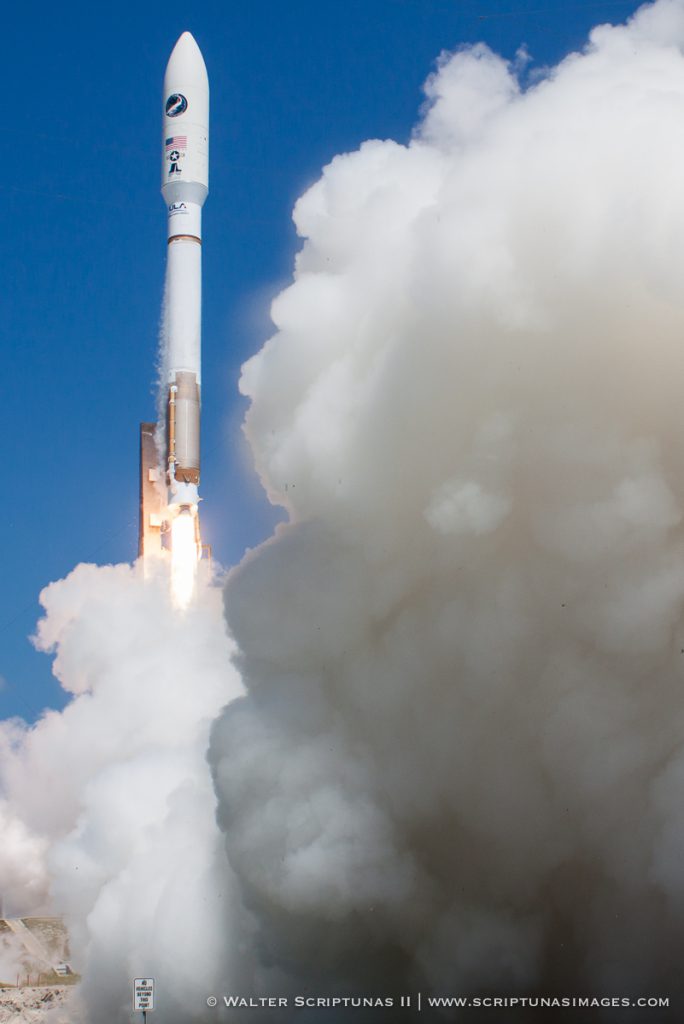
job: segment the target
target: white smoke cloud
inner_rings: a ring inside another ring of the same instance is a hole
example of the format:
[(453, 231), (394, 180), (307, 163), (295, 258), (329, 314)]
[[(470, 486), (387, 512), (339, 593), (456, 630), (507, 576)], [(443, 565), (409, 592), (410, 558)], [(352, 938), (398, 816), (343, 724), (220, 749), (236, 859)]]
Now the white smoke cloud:
[[(3, 914), (11, 915), (12, 909), (15, 905), (34, 909), (44, 903), (47, 895), (47, 875), (45, 867), (45, 856), (48, 844), (42, 837), (32, 834), (25, 824), (13, 811), (4, 799), (0, 804), (0, 835), (2, 835), (2, 845), (0, 849), (0, 879), (2, 879), (2, 890), (1, 894)], [(3, 738), (12, 730), (12, 725), (8, 723)], [(2, 975), (6, 979), (12, 977), (11, 972)]]
[(83, 974), (80, 1020), (129, 1021), (133, 978), (148, 975), (157, 978), (158, 1006), (172, 1022), (197, 1019), (205, 1009), (203, 998), (219, 980), (229, 979), (240, 951), (226, 948), (226, 921), (238, 922), (242, 910), (221, 850), (214, 818), (214, 798), (205, 757), (210, 722), (223, 704), (242, 692), (239, 677), (230, 664), (232, 647), (223, 626), (219, 591), (203, 586), (191, 610), (179, 615), (170, 603), (166, 573), (144, 581), (140, 566), (78, 566), (67, 579), (47, 587), (40, 598), (46, 612), (37, 629), (36, 646), (55, 655), (54, 672), (74, 699), (61, 713), (49, 712), (29, 730), (16, 723), (3, 724), (2, 779), (6, 801), (0, 869), (12, 913), (25, 915), (45, 905), (49, 890), (50, 910), (62, 912), (69, 927), (74, 969)]
[(442, 57), (426, 86), (427, 103), (409, 146), (375, 140), (333, 160), (295, 207), (294, 220), (303, 241), (292, 284), (272, 304), (277, 333), (244, 367), (240, 390), (252, 400), (245, 428), (270, 500), (287, 508), (293, 521), (245, 561), (228, 581), (226, 609), (248, 695), (225, 709), (213, 732), (211, 750), (226, 850), (260, 925), (259, 948), (295, 985), (343, 990), (419, 987), (436, 991), (574, 991), (643, 994), (658, 985), (679, 992), (684, 817), (681, 810), (684, 563), (681, 382), (684, 378), (684, 205), (680, 178), (684, 160), (684, 3), (660, 0), (621, 26), (596, 28), (587, 45), (524, 89), (512, 67), (482, 44)]

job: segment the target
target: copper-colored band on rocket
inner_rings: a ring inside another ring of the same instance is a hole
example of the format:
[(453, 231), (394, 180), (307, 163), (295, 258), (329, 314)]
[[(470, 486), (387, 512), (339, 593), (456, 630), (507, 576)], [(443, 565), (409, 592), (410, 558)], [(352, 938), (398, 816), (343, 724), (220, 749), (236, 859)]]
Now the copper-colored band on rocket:
[(198, 484), (199, 480), (200, 448), (200, 392), (196, 375), (188, 371), (179, 371), (170, 390), (169, 413), (168, 422), (173, 426), (174, 440), (173, 460), (174, 464), (174, 476), (177, 482)]
[(198, 236), (187, 234), (181, 234), (177, 235), (169, 236), (167, 244), (169, 244), (175, 241), (184, 240), (192, 241), (197, 243), (200, 245), (202, 244), (202, 240)]

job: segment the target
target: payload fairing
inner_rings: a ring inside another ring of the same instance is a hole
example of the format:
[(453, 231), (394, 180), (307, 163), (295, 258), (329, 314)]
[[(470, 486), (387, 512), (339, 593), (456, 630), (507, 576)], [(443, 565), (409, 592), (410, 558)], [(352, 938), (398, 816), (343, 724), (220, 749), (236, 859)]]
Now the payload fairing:
[[(160, 458), (153, 436), (161, 437), (152, 424), (141, 424), (140, 554), (144, 557), (161, 552), (163, 535), (170, 534), (172, 521), (180, 515), (193, 517), (198, 554), (200, 549), (199, 522), (201, 359), (201, 269), (202, 207), (208, 193), (208, 148), (209, 92), (207, 72), (200, 49), (190, 32), (183, 32), (170, 55), (164, 78), (162, 122), (162, 194), (167, 206), (168, 238), (163, 352), (161, 378), (165, 416), (164, 459)], [(154, 482), (164, 475), (164, 493)]]

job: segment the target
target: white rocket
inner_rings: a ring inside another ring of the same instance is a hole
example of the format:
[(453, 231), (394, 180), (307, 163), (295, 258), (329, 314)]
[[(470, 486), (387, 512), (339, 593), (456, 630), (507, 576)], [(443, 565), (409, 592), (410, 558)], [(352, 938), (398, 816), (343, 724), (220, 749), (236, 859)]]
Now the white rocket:
[(166, 297), (166, 364), (164, 368), (168, 390), (167, 415), (167, 463), (169, 509), (197, 509), (200, 464), (201, 312), (201, 227), (202, 207), (208, 193), (208, 149), (209, 93), (207, 72), (199, 47), (189, 32), (183, 32), (171, 53), (164, 78), (162, 126), (162, 193), (168, 209), (168, 243)]
[[(162, 195), (167, 206), (168, 230), (165, 326), (165, 347), (162, 370), (165, 415), (165, 451), (163, 460), (156, 458), (153, 424), (141, 425), (141, 501), (140, 554), (145, 555), (161, 549), (161, 529), (179, 514), (189, 514), (195, 518), (195, 535), (199, 545), (198, 494), (200, 472), (201, 328), (201, 229), (202, 207), (208, 193), (208, 151), (209, 89), (206, 67), (198, 45), (189, 32), (183, 32), (170, 55), (164, 78), (162, 120)], [(164, 464), (167, 504), (165, 509), (154, 485), (156, 468), (161, 460)]]

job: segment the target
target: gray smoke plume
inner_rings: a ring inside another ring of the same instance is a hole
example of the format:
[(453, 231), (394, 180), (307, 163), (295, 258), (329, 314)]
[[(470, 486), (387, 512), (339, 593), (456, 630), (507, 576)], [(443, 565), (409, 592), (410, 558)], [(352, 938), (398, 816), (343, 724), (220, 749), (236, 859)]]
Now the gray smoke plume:
[[(272, 304), (277, 333), (244, 368), (240, 388), (252, 401), (245, 428), (269, 499), (287, 508), (291, 521), (230, 576), (224, 602), (247, 694), (229, 705), (213, 728), (210, 754), (228, 858), (258, 924), (255, 990), (337, 994), (432, 993), (682, 997), (679, 949), (684, 935), (684, 534), (683, 402), (684, 360), (684, 2), (658, 0), (622, 26), (595, 28), (587, 45), (524, 89), (514, 68), (482, 45), (443, 55), (426, 86), (427, 103), (409, 146), (375, 140), (334, 159), (294, 209), (303, 243), (292, 284)], [(321, 1011), (323, 1020), (352, 1019), (344, 1009)]]

